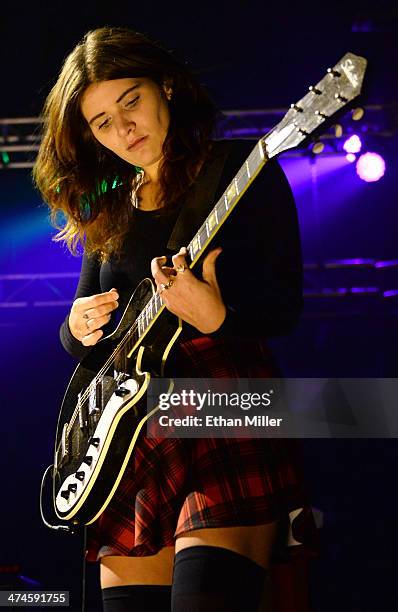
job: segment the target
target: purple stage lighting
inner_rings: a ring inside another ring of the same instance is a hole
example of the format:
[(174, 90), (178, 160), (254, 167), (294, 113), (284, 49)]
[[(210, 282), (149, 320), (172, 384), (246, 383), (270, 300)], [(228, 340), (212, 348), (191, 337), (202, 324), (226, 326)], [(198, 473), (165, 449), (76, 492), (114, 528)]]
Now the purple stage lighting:
[(369, 152), (368, 153), (361, 155), (356, 165), (357, 175), (363, 180), (367, 182), (373, 182), (377, 181), (382, 178), (385, 172), (386, 167), (384, 159), (378, 154)]
[(351, 153), (353, 154), (357, 153), (361, 150), (362, 146), (362, 142), (358, 136), (354, 134), (354, 135), (350, 136), (345, 142), (343, 146), (343, 148), (347, 153)]

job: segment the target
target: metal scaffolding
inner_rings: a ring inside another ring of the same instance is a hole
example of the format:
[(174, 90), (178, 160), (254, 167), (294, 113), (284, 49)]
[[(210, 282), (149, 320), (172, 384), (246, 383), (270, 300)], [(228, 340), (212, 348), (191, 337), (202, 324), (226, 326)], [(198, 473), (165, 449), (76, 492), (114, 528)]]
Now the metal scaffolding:
[[(346, 113), (319, 138), (326, 145), (320, 155), (345, 154), (342, 148), (343, 136), (348, 136), (358, 129), (364, 137), (392, 138), (398, 131), (398, 104), (388, 104), (378, 105), (374, 104), (363, 106), (364, 116), (359, 125), (355, 118), (361, 115), (352, 110)], [(32, 168), (40, 143), (43, 120), (39, 117), (0, 118), (0, 169)], [(288, 109), (284, 108), (264, 108), (266, 109), (230, 110), (223, 111), (216, 127), (216, 138), (259, 138), (270, 132), (281, 121)], [(312, 154), (312, 144), (307, 147), (290, 152), (286, 152), (283, 156), (302, 156)]]

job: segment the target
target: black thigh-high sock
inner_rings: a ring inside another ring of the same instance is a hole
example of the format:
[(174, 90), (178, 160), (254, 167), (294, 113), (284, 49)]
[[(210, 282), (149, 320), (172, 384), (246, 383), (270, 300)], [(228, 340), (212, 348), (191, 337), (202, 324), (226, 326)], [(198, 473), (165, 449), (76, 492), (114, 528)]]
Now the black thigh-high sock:
[(213, 546), (193, 546), (179, 551), (175, 557), (172, 589), (171, 594), (171, 612), (257, 612), (261, 601), (267, 572), (265, 569), (247, 557), (225, 548)]
[(104, 612), (139, 612), (155, 610), (158, 612), (170, 612), (171, 586), (163, 585), (127, 585), (129, 586), (111, 587), (102, 589), (103, 608)]

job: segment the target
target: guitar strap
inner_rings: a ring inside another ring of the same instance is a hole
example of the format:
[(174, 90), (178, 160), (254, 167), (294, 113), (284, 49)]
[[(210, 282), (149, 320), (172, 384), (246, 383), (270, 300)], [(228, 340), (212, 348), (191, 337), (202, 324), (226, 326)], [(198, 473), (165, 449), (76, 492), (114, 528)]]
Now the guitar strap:
[(183, 246), (187, 246), (214, 206), (216, 194), (219, 190), (219, 186), (226, 161), (233, 145), (233, 141), (215, 141), (208, 160), (204, 163), (198, 176), (195, 182), (189, 191), (172, 231), (167, 247), (170, 251), (177, 251)]

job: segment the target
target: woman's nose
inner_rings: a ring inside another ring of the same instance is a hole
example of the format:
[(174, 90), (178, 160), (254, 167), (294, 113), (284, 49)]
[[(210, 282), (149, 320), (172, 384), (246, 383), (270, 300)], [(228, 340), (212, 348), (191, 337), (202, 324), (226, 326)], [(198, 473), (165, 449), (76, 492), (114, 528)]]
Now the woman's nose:
[(125, 137), (130, 131), (134, 131), (135, 127), (135, 123), (132, 121), (124, 117), (119, 117), (116, 121), (116, 127), (118, 135), (122, 137)]

